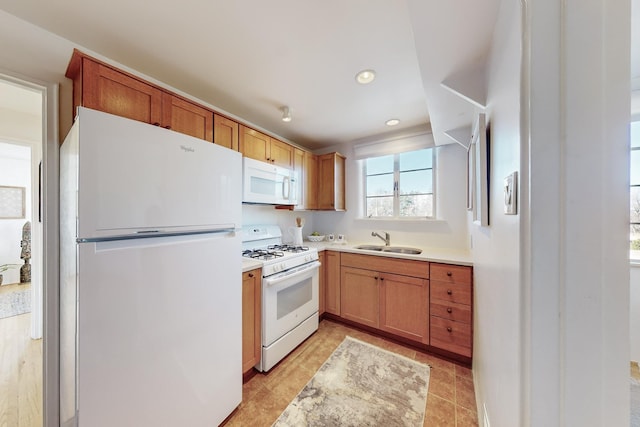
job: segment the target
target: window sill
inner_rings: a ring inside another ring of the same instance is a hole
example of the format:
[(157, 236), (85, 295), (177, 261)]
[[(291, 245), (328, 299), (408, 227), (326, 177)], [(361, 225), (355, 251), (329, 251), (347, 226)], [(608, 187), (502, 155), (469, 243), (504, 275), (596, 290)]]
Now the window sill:
[(360, 217), (355, 219), (355, 221), (362, 222), (371, 222), (382, 223), (386, 222), (403, 223), (419, 223), (423, 224), (426, 223), (435, 224), (442, 223), (446, 223), (446, 221), (441, 219), (429, 218), (374, 218)]

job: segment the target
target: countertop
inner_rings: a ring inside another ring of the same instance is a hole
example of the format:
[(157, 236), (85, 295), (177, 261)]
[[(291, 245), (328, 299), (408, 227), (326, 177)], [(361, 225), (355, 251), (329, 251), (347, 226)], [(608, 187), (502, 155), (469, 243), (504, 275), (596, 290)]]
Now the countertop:
[[(410, 246), (422, 249), (422, 254), (405, 254), (356, 249), (354, 247), (363, 244), (378, 244), (374, 242), (348, 243), (344, 244), (332, 243), (326, 241), (320, 242), (314, 242), (304, 241), (304, 245), (315, 248), (319, 251), (328, 250), (343, 252), (356, 253), (366, 255), (415, 260), (459, 265), (472, 266), (471, 254), (467, 251), (454, 250), (450, 249), (421, 247), (412, 245)], [(244, 272), (262, 267), (262, 262), (251, 259), (243, 258), (242, 268)], [(392, 245), (395, 246), (406, 246), (404, 245)]]

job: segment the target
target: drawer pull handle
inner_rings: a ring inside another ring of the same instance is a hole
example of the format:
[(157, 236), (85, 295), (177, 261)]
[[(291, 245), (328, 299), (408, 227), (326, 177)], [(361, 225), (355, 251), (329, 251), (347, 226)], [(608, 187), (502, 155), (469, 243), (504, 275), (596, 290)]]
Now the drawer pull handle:
[(254, 276), (254, 274), (253, 273), (249, 273), (248, 276), (248, 277), (253, 278)]
[(452, 312), (452, 308), (448, 307), (450, 308), (447, 308), (447, 313), (451, 314)]
[(377, 280), (380, 278), (378, 276), (374, 276), (374, 279)]
[(384, 279), (384, 277), (381, 277), (380, 280), (383, 281)]
[(452, 332), (452, 328), (451, 327), (447, 327), (447, 330), (450, 334)]
[(451, 277), (452, 276), (452, 272), (451, 271), (447, 271), (447, 276)]
[(450, 289), (448, 289), (447, 292), (448, 295), (452, 295), (452, 290)]

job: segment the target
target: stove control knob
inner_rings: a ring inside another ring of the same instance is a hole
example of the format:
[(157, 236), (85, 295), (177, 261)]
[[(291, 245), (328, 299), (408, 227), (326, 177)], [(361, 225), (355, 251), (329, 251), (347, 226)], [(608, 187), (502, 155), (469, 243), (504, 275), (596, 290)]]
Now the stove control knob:
[(283, 262), (281, 265), (280, 263), (280, 269), (283, 270), (287, 267), (286, 266)]

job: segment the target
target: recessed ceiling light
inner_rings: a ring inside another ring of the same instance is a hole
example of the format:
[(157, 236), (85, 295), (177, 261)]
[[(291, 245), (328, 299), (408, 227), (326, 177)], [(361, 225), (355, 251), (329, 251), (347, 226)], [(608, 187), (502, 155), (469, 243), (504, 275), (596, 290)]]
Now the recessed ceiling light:
[(374, 80), (376, 75), (374, 70), (368, 69), (370, 70), (363, 70), (357, 73), (356, 76), (356, 81), (361, 84), (366, 84), (370, 83)]
[(384, 123), (388, 126), (395, 126), (399, 124), (400, 122), (400, 120), (398, 119), (391, 119), (389, 120), (388, 120)]

